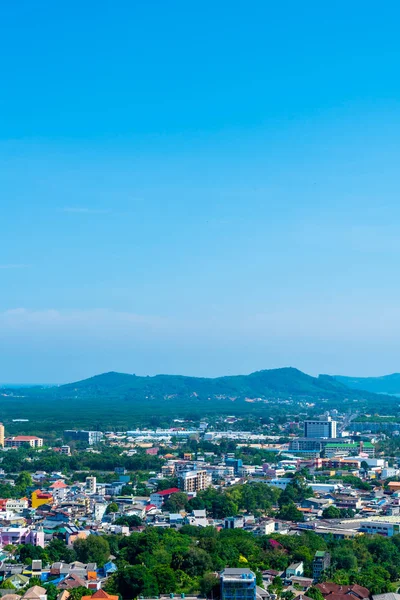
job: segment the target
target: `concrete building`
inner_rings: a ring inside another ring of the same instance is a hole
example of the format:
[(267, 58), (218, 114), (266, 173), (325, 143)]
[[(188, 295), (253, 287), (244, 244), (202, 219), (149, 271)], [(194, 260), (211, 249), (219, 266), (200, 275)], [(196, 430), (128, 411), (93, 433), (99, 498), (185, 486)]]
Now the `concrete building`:
[(323, 573), (328, 569), (331, 563), (331, 556), (329, 552), (323, 551), (317, 551), (314, 557), (312, 566), (313, 570), (313, 578), (314, 582), (319, 582)]
[(220, 590), (221, 600), (256, 600), (256, 576), (250, 569), (240, 568), (226, 568), (220, 575)]
[(14, 447), (18, 448), (19, 447), (28, 445), (33, 448), (38, 448), (43, 446), (43, 439), (35, 436), (25, 436), (21, 435), (19, 436), (14, 436), (6, 438), (4, 443), (5, 447)]
[(64, 430), (64, 438), (67, 440), (72, 440), (84, 442), (89, 445), (93, 445), (101, 442), (103, 438), (103, 433), (98, 431), (74, 430)]
[(85, 488), (87, 493), (90, 494), (95, 494), (96, 492), (96, 488), (97, 480), (95, 476), (88, 476), (90, 477), (86, 477), (85, 484)]
[(179, 476), (179, 485), (181, 489), (186, 492), (195, 492), (203, 490), (210, 486), (211, 482), (210, 477), (205, 469), (196, 469), (189, 471), (183, 471)]
[(306, 420), (304, 423), (304, 437), (309, 438), (337, 438), (337, 422), (328, 417), (326, 420)]
[(178, 492), (182, 491), (178, 488), (171, 488), (157, 492), (152, 493), (150, 496), (150, 504), (155, 506), (156, 508), (160, 509), (166, 500), (168, 500), (171, 495)]
[(286, 570), (286, 578), (294, 577), (302, 577), (304, 573), (304, 565), (302, 561), (297, 563), (293, 563), (288, 566)]
[(224, 528), (226, 529), (230, 529), (243, 528), (244, 526), (244, 519), (241, 515), (236, 517), (226, 517), (224, 520)]
[(5, 429), (3, 423), (0, 423), (0, 447), (4, 447), (5, 439)]

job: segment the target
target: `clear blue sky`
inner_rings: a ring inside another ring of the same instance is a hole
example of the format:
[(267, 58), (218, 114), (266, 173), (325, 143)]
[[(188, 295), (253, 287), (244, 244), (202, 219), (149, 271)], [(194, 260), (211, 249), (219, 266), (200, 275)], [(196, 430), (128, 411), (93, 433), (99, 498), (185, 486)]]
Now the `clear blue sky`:
[(170, 373), (217, 375), (290, 365), (309, 372), (372, 375), (400, 370), (400, 182), (400, 51), (398, 2), (310, 2), (132, 0), (104, 1), (5, 0), (1, 3), (0, 194), (0, 382), (67, 382), (112, 369), (140, 374)]

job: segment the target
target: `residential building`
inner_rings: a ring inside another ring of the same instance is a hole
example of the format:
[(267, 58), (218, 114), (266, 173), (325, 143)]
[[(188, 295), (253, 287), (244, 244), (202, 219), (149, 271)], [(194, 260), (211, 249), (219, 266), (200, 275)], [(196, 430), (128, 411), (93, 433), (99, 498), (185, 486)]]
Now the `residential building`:
[(306, 420), (304, 423), (304, 436), (307, 438), (337, 438), (337, 422), (328, 417), (326, 420)]
[(71, 455), (71, 449), (69, 445), (62, 445), (60, 449), (60, 453), (64, 455)]
[(21, 544), (27, 544), (27, 543), (44, 548), (44, 531), (40, 529), (31, 529), (27, 527), (11, 527), (7, 528), (0, 528), (0, 546), (4, 547), (9, 544), (17, 546)]
[(244, 520), (243, 516), (239, 516), (235, 517), (226, 517), (224, 520), (224, 528), (226, 529), (230, 529), (243, 528), (244, 526)]
[(220, 575), (220, 590), (221, 600), (256, 600), (256, 576), (250, 569), (240, 568), (226, 568)]
[(27, 498), (23, 498), (19, 499), (7, 499), (5, 503), (5, 506), (6, 510), (9, 510), (15, 513), (19, 513), (23, 512), (23, 510), (27, 509), (29, 505), (28, 500)]
[(43, 492), (39, 489), (38, 489), (33, 492), (32, 493), (31, 498), (31, 502), (32, 508), (36, 509), (37, 508), (42, 505), (47, 504), (52, 504), (53, 502), (53, 498), (52, 494), (47, 492)]
[(316, 585), (317, 589), (321, 592), (325, 599), (332, 600), (344, 600), (344, 596), (349, 596), (349, 600), (365, 600), (369, 598), (370, 594), (369, 590), (357, 584), (349, 585), (342, 585), (334, 583), (326, 582), (328, 583), (320, 583)]
[(55, 501), (59, 502), (65, 499), (67, 495), (69, 488), (62, 480), (56, 480), (50, 487), (50, 489)]
[(96, 492), (96, 486), (97, 480), (95, 476), (88, 476), (90, 477), (86, 477), (85, 484), (85, 489), (88, 494), (95, 494)]
[(169, 499), (169, 498), (172, 494), (182, 491), (178, 488), (168, 488), (170, 489), (159, 491), (160, 492), (155, 492), (150, 495), (150, 504), (154, 505), (157, 508), (161, 508), (165, 501)]
[(5, 429), (3, 423), (0, 423), (0, 447), (4, 447), (5, 439)]
[(313, 578), (314, 582), (318, 582), (321, 578), (322, 574), (328, 569), (331, 563), (331, 556), (329, 552), (323, 551), (317, 551), (314, 556), (312, 567), (313, 569)]
[(195, 469), (194, 470), (181, 472), (179, 476), (179, 485), (182, 490), (186, 492), (195, 492), (203, 490), (210, 486), (211, 482), (210, 477), (205, 469)]
[(28, 445), (33, 448), (38, 448), (43, 446), (43, 439), (35, 436), (28, 436), (20, 435), (18, 436), (14, 436), (6, 438), (4, 442), (5, 447), (13, 447), (17, 448), (19, 447)]
[(286, 571), (286, 578), (289, 578), (294, 576), (298, 577), (302, 577), (304, 573), (304, 565), (302, 561), (299, 562), (290, 564), (287, 568)]

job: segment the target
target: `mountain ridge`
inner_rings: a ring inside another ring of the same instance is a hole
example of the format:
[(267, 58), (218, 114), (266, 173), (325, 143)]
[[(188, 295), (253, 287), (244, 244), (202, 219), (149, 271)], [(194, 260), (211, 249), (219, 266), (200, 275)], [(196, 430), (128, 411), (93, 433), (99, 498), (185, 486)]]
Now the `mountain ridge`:
[(362, 390), (376, 394), (383, 394), (396, 395), (400, 394), (400, 373), (393, 373), (387, 375), (375, 377), (355, 377), (335, 375), (334, 379), (339, 382), (354, 390)]
[(89, 378), (47, 390), (60, 398), (77, 397), (87, 398), (96, 396), (131, 399), (167, 399), (171, 397), (186, 399), (275, 399), (310, 398), (317, 399), (325, 398), (342, 400), (347, 399), (373, 399), (374, 394), (346, 386), (342, 381), (327, 375), (311, 376), (293, 367), (284, 367), (277, 369), (266, 369), (245, 375), (227, 375), (213, 378), (160, 374), (152, 376), (142, 376), (112, 371), (96, 375)]

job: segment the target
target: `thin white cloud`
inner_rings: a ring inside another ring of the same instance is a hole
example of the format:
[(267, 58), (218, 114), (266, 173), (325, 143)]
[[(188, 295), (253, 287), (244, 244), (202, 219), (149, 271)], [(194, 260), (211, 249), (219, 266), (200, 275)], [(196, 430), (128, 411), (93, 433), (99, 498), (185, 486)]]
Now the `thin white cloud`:
[(62, 212), (68, 213), (83, 214), (106, 214), (111, 213), (111, 209), (98, 209), (86, 207), (78, 207), (68, 206), (62, 208)]
[(10, 263), (12, 264), (0, 264), (0, 268), (1, 270), (14, 269), (21, 269), (26, 268), (30, 265), (25, 264), (21, 264), (15, 263), (16, 264)]

